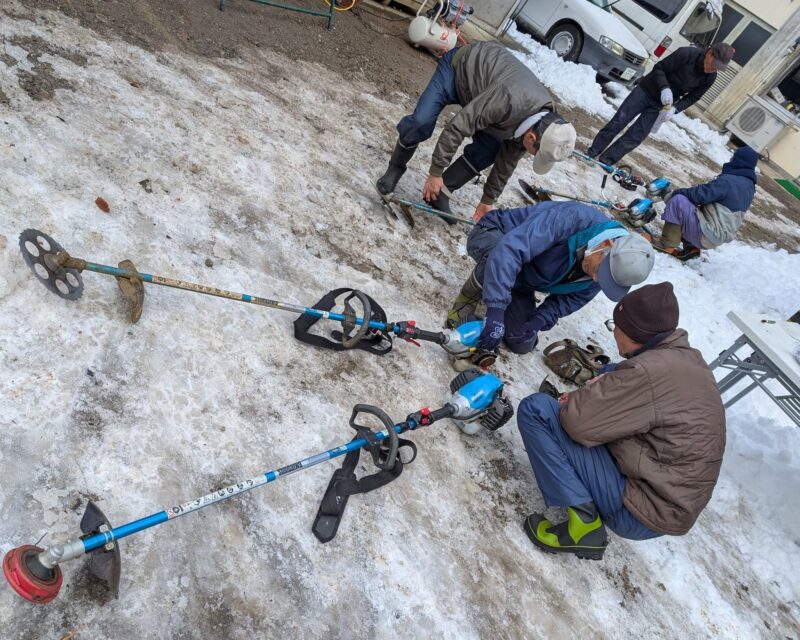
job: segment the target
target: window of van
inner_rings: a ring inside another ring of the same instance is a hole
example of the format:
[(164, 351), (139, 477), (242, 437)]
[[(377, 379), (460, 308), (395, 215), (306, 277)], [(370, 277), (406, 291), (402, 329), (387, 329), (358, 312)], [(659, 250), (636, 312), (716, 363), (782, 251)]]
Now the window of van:
[(672, 21), (685, 5), (688, 0), (633, 0), (633, 2), (653, 15), (663, 22), (668, 23)]
[(720, 17), (712, 11), (709, 11), (706, 4), (702, 3), (697, 5), (689, 18), (681, 29), (680, 34), (688, 40), (691, 44), (701, 47), (705, 47), (710, 44), (720, 24)]

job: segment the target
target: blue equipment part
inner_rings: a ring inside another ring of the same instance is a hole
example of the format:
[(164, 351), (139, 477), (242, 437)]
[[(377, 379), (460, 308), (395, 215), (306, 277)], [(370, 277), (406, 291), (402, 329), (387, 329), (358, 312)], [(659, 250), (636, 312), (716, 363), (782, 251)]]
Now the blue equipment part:
[(469, 357), (476, 350), (483, 326), (483, 321), (476, 320), (467, 322), (454, 329), (448, 330), (444, 332), (448, 340), (441, 345), (449, 353), (457, 358)]
[(663, 200), (672, 189), (671, 180), (661, 177), (653, 179), (646, 187), (646, 191), (647, 195), (650, 199), (654, 199), (658, 198)]

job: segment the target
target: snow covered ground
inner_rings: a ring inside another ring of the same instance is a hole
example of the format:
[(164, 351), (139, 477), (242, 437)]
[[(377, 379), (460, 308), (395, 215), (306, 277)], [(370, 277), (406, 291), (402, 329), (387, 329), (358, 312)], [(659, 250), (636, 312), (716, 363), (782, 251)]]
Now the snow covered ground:
[[(398, 93), (391, 102), (374, 97), (370, 86), (268, 51), (251, 52), (245, 60), (200, 60), (177, 54), (154, 54), (85, 30), (59, 13), (31, 14), (12, 0), (0, 7), (0, 90), (10, 101), (0, 105), (0, 395), (0, 469), (0, 554), (25, 542), (47, 544), (75, 533), (87, 499), (93, 498), (117, 525), (349, 440), (349, 411), (359, 401), (379, 405), (397, 419), (422, 406), (437, 406), (453, 373), (438, 347), (400, 344), (385, 358), (316, 350), (292, 340), (291, 315), (149, 286), (142, 321), (130, 326), (113, 279), (86, 272), (83, 298), (66, 303), (39, 285), (20, 260), (16, 236), (27, 227), (42, 228), (76, 256), (110, 264), (129, 257), (142, 270), (309, 305), (335, 286), (360, 287), (380, 301), (392, 319), (415, 318), (423, 328), (435, 329), (471, 266), (464, 254), (465, 231), (420, 215), (413, 231), (384, 215), (371, 188), (393, 142), (393, 125), (413, 102)], [(418, 459), (390, 487), (352, 499), (335, 542), (322, 546), (309, 528), (334, 464), (326, 464), (123, 541), (121, 598), (109, 601), (91, 587), (80, 560), (65, 565), (62, 595), (51, 605), (34, 607), (0, 585), (0, 626), (2, 638), (115, 638), (396, 637), (796, 637), (800, 615), (800, 519), (795, 505), (800, 486), (800, 431), (762, 395), (754, 392), (730, 410), (726, 458), (714, 498), (688, 536), (637, 543), (614, 539), (602, 564), (538, 554), (519, 527), (524, 514), (543, 506), (515, 425), (469, 439), (448, 423), (411, 435), (421, 450)], [(692, 342), (711, 360), (739, 334), (724, 316), (731, 308), (788, 317), (800, 301), (800, 256), (734, 242), (687, 266), (659, 255), (650, 281), (672, 280)], [(612, 303), (601, 298), (562, 322), (543, 340), (592, 339), (614, 351), (601, 322), (611, 314)], [(515, 403), (537, 388), (546, 371), (538, 352), (527, 357), (505, 356), (497, 368)], [(52, 99), (33, 101), (22, 85), (35, 46), (60, 86)], [(547, 182), (589, 190), (598, 182), (596, 170), (570, 161)], [(421, 148), (400, 188), (416, 198), (433, 144)], [(474, 203), (480, 188), (470, 185), (458, 198)], [(99, 195), (110, 203), (109, 214), (94, 206)], [(501, 204), (520, 203), (510, 186)], [(534, 180), (528, 162), (518, 176)], [(152, 194), (138, 183), (149, 178)]]

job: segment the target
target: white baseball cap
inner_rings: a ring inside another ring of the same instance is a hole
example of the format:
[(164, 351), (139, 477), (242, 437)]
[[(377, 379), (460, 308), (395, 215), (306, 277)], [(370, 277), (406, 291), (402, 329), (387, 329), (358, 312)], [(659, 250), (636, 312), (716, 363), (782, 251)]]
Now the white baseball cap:
[(542, 135), (537, 152), (534, 156), (533, 167), (534, 172), (540, 175), (548, 173), (556, 162), (562, 161), (570, 157), (575, 147), (577, 134), (573, 125), (567, 122), (555, 122), (548, 125)]

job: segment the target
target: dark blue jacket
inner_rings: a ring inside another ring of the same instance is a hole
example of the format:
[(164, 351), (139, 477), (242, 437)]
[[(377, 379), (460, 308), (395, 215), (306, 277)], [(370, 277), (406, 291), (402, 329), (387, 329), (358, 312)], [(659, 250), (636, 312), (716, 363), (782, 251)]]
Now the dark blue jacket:
[[(547, 291), (558, 282), (570, 266), (569, 239), (578, 233), (596, 225), (611, 223), (603, 213), (585, 204), (570, 202), (545, 202), (535, 205), (508, 210), (498, 209), (489, 213), (478, 223), (486, 227), (499, 229), (505, 234), (489, 255), (483, 281), (483, 300), (487, 307), (504, 308), (511, 302), (511, 290)], [(582, 290), (565, 293), (551, 293), (537, 309), (531, 320), (538, 318), (539, 330), (546, 330), (555, 325), (559, 318), (569, 315), (586, 305), (600, 290), (599, 284), (590, 280), (581, 285)]]
[(674, 190), (673, 195), (682, 194), (696, 206), (718, 203), (735, 212), (746, 212), (752, 204), (755, 192), (756, 180), (755, 168), (758, 161), (758, 155), (752, 148), (745, 146), (736, 150), (730, 162), (723, 165), (721, 174), (711, 182), (688, 188)]

